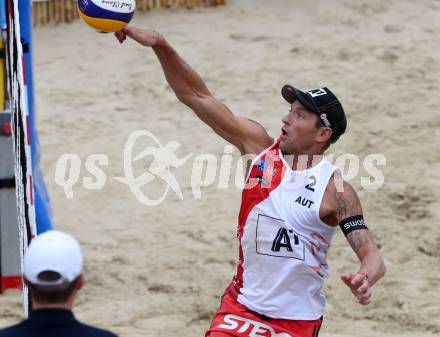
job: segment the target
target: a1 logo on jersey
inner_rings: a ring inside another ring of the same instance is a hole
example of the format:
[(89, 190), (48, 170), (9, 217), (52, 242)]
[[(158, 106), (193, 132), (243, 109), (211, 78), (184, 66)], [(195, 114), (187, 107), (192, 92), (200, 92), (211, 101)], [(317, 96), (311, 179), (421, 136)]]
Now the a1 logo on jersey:
[(285, 221), (267, 216), (259, 213), (257, 221), (256, 240), (256, 250), (257, 254), (264, 255), (287, 258), (292, 258), (304, 260), (304, 255), (305, 249), (300, 237), (294, 230), (288, 227)]
[(290, 230), (286, 228), (280, 228), (277, 233), (276, 236), (273, 241), (271, 251), (274, 252), (279, 252), (283, 249), (284, 249), (289, 252), (293, 252), (293, 248), (292, 245), (299, 245), (299, 237), (291, 228)]

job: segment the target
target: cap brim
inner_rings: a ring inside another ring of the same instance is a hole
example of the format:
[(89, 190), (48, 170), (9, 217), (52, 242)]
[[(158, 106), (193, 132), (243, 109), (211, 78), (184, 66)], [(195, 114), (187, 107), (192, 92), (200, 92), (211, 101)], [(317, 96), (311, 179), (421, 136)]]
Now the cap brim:
[(281, 91), (281, 93), (284, 99), (291, 104), (292, 104), (297, 100), (308, 109), (315, 113), (318, 113), (316, 106), (308, 95), (300, 90), (297, 89), (290, 85), (284, 85)]

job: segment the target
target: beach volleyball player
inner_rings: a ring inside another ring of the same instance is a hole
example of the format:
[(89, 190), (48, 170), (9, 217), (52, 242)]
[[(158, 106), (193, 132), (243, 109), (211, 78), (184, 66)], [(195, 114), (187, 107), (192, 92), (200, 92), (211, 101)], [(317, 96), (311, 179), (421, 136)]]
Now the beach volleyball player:
[(154, 50), (161, 64), (167, 80), (179, 100), (193, 110), (196, 115), (219, 135), (237, 147), (242, 154), (258, 154), (248, 166), (238, 223), (239, 261), (236, 274), (227, 288), (206, 336), (212, 337), (231, 336), (295, 336), (314, 337), (318, 335), (322, 320), (325, 302), (323, 291), (323, 282), (328, 273), (327, 252), (337, 228), (341, 228), (350, 245), (359, 258), (360, 266), (358, 271), (344, 273), (341, 278), (362, 305), (370, 304), (372, 292), (371, 287), (386, 273), (383, 260), (363, 219), (361, 203), (355, 191), (348, 183), (343, 181), (336, 167), (321, 156), (325, 150), (346, 131), (346, 118), (342, 106), (334, 94), (326, 87), (304, 92), (289, 85), (283, 86), (281, 93), (290, 105), (290, 110), (282, 119), (281, 135), (274, 140), (259, 123), (235, 115), (212, 95), (200, 77), (178, 54), (159, 32), (133, 27), (127, 27), (115, 35), (121, 43), (128, 37)]

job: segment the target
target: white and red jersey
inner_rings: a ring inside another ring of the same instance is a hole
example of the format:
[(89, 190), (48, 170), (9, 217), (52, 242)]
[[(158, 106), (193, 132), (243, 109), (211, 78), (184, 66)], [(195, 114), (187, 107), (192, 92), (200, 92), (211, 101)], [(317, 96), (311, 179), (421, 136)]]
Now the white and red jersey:
[(325, 224), (320, 218), (319, 212), (324, 193), (330, 179), (337, 167), (321, 156), (318, 163), (307, 170), (295, 171), (288, 166), (279, 148), (278, 140), (273, 145), (261, 153), (251, 164), (242, 197), (242, 202), (239, 216), (238, 237), (240, 245), (238, 269), (232, 283), (238, 294), (238, 301), (253, 311), (269, 317), (296, 320), (315, 320), (322, 316), (325, 304), (323, 285), (324, 278), (328, 276), (327, 253), (336, 228)]

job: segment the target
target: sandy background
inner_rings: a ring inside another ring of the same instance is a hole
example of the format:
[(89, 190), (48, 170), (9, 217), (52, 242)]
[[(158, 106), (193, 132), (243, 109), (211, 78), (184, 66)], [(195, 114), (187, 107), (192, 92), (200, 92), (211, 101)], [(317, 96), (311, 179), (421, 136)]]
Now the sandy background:
[[(321, 336), (432, 336), (440, 334), (440, 220), (440, 151), (439, 77), (440, 73), (440, 1), (298, 1), (294, 0), (246, 1), (235, 0), (225, 7), (137, 13), (134, 20), (135, 25), (154, 28), (163, 33), (185, 59), (199, 71), (214, 94), (238, 114), (258, 120), (276, 137), (279, 133), (282, 118), (288, 108), (279, 94), (280, 86), (289, 82), (305, 89), (328, 85), (341, 98), (349, 119), (348, 131), (329, 152), (334, 154), (353, 153), (362, 159), (369, 153), (382, 153), (386, 156), (385, 185), (375, 192), (360, 187), (362, 172), (351, 181), (358, 191), (364, 206), (364, 213), (384, 256), (388, 270), (386, 277), (374, 289), (374, 302), (366, 307), (359, 306), (339, 278), (340, 272), (357, 270), (357, 259), (339, 232), (329, 256), (332, 272), (326, 286), (328, 302)], [(231, 181), (228, 189), (219, 189), (216, 184), (202, 188), (202, 199), (194, 199), (190, 183), (192, 160), (174, 172), (182, 190), (183, 202), (171, 190), (162, 205), (150, 207), (140, 204), (127, 187), (111, 178), (123, 175), (123, 151), (126, 140), (133, 131), (141, 129), (153, 132), (164, 145), (172, 140), (181, 143), (176, 155), (212, 153), (220, 160), (225, 143), (176, 100), (164, 79), (159, 65), (152, 51), (129, 42), (121, 47), (111, 35), (97, 34), (80, 21), (57, 27), (37, 27), (34, 32), (35, 72), (39, 131), (43, 154), (42, 163), (51, 196), (56, 226), (79, 237), (85, 253), (87, 285), (80, 295), (75, 312), (80, 320), (113, 330), (122, 336), (203, 336), (224, 289), (235, 272), (238, 248), (235, 233), (241, 193)], [(69, 200), (54, 180), (55, 164), (64, 153), (77, 153), (83, 162), (80, 178), (90, 176), (83, 164), (90, 154), (107, 154), (109, 163), (104, 169), (107, 180), (104, 188), (96, 190), (83, 189), (81, 179), (74, 188), (74, 198)], [(20, 296), (10, 291), (0, 300), (0, 327), (16, 322), (21, 318)], [(160, 195), (164, 185), (157, 179), (142, 189), (149, 196)], [(136, 173), (145, 170), (149, 162), (136, 163)]]

